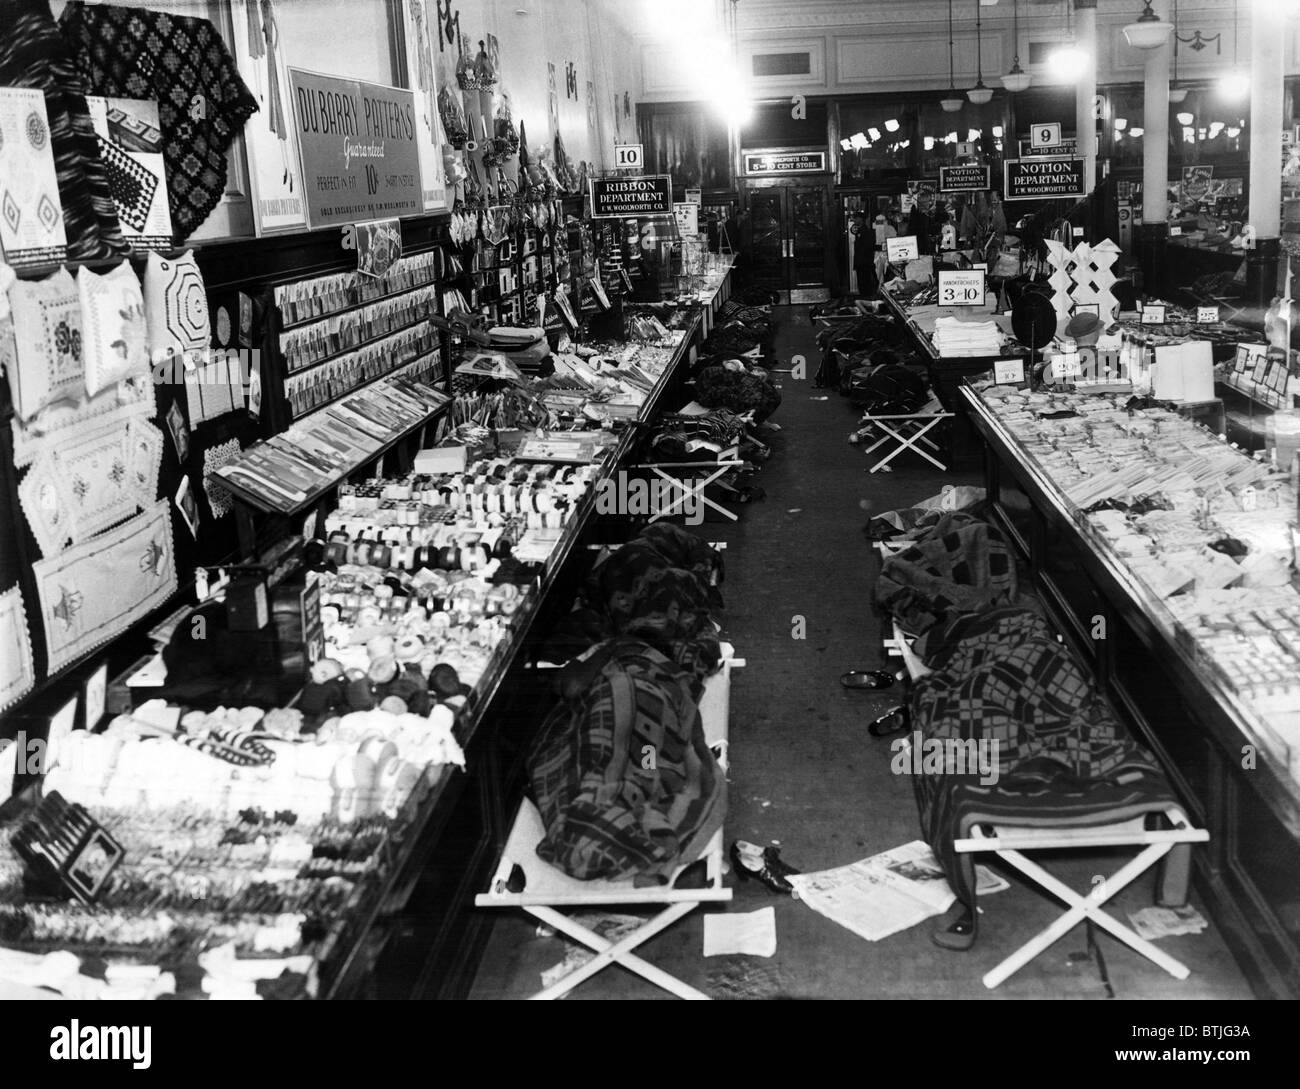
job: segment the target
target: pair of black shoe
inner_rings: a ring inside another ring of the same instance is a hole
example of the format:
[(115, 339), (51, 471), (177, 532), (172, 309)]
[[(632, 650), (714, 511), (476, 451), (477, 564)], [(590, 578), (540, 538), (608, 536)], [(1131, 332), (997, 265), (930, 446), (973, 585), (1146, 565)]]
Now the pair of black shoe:
[(781, 860), (779, 849), (771, 846), (759, 849), (754, 845), (733, 840), (730, 851), (730, 856), (735, 873), (741, 882), (754, 878), (772, 891), (791, 895), (794, 890), (787, 877), (801, 873)]

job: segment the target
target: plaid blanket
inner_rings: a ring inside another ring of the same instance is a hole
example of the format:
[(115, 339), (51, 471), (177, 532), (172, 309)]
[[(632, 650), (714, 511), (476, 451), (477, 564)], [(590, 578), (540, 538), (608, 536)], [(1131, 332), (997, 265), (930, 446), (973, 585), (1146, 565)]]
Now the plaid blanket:
[[(956, 854), (953, 841), (968, 837), (975, 824), (1000, 820), (1023, 825), (1101, 824), (1161, 810), (1176, 799), (1154, 758), (1128, 735), (1071, 651), (1057, 640), (1042, 617), (1030, 609), (1003, 608), (952, 617), (927, 633), (924, 646), (925, 663), (935, 671), (916, 681), (909, 696), (914, 728), (926, 740), (983, 740), (991, 743), (996, 782), (981, 782), (980, 770), (947, 762), (942, 774), (920, 774), (914, 780), (923, 833), (961, 901), (974, 905), (973, 856)], [(945, 750), (954, 757), (959, 751), (954, 744)]]
[(921, 634), (949, 614), (980, 611), (1014, 602), (1019, 594), (1016, 567), (1005, 540), (996, 528), (963, 511), (943, 512), (932, 524), (927, 518), (912, 545), (885, 560), (877, 585), (877, 601), (910, 633)]
[(639, 883), (666, 882), (677, 867), (695, 861), (724, 820), (726, 780), (705, 742), (698, 706), (698, 683), (694, 672), (679, 667), (645, 643), (621, 638), (598, 652), (607, 656), (594, 682), (578, 698), (559, 704), (544, 722), (527, 760), (532, 791), (548, 833), (538, 847), (539, 857), (581, 880), (635, 877)]

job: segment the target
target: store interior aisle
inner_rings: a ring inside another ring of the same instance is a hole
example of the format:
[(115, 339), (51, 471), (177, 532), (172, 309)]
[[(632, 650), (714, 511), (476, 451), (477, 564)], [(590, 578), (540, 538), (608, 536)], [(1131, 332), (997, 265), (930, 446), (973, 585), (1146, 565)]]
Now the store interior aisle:
[[(839, 395), (813, 387), (818, 356), (806, 307), (779, 309), (778, 366), (802, 353), (809, 365), (803, 381), (786, 374), (772, 458), (758, 477), (767, 499), (742, 510), (738, 524), (709, 521), (695, 531), (726, 544), (725, 635), (749, 665), (733, 674), (731, 705), (731, 773), (726, 839), (779, 844), (785, 862), (807, 871), (847, 864), (920, 837), (911, 780), (890, 770), (890, 740), (871, 738), (866, 725), (896, 702), (902, 691), (847, 691), (838, 682), (845, 669), (879, 667), (881, 627), (870, 602), (879, 563), (862, 533), (869, 514), (914, 504), (949, 483), (978, 481), (939, 473), (911, 454), (898, 458), (895, 472), (869, 473), (865, 456), (846, 442), (856, 417)], [(751, 882), (737, 885), (731, 913), (775, 907), (778, 948), (774, 957), (702, 957), (702, 913), (698, 911), (642, 947), (639, 954), (716, 998), (1106, 998), (1109, 991), (1097, 961), (1087, 955), (1087, 930), (1079, 927), (992, 993), (979, 982), (983, 974), (1060, 913), (1060, 906), (1012, 878), (1011, 889), (986, 898), (977, 945), (968, 953), (947, 952), (930, 943), (930, 922), (872, 944), (800, 904)], [(1251, 992), (1213, 924), (1201, 935), (1164, 939), (1160, 944), (1192, 969), (1181, 983), (1104, 934), (1098, 938), (1110, 991), (1118, 998), (1247, 998)], [(542, 972), (581, 952), (558, 936), (538, 936), (536, 923), (522, 914), (499, 917), (470, 997), (523, 998), (540, 989)], [(621, 968), (612, 968), (583, 983), (571, 996), (578, 999), (659, 998), (667, 994)], [(1053, 866), (1076, 888), (1087, 888), (1093, 874), (1114, 872), (1119, 863), (1102, 854), (1097, 859)], [(1148, 874), (1111, 902), (1119, 916), (1152, 903), (1153, 878)]]

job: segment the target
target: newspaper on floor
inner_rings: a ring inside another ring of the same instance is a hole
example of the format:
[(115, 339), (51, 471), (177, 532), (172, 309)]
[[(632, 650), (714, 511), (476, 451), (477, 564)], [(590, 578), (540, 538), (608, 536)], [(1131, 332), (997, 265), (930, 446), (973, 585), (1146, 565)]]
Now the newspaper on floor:
[[(928, 845), (918, 840), (843, 867), (788, 877), (799, 898), (817, 911), (869, 941), (877, 941), (947, 911), (957, 899)], [(993, 892), (1008, 887), (1005, 881), (986, 871), (981, 877), (978, 892)]]
[(1194, 907), (1188, 905), (1181, 908), (1148, 907), (1127, 915), (1137, 935), (1144, 939), (1153, 941), (1164, 937), (1202, 933), (1208, 926), (1208, 922)]

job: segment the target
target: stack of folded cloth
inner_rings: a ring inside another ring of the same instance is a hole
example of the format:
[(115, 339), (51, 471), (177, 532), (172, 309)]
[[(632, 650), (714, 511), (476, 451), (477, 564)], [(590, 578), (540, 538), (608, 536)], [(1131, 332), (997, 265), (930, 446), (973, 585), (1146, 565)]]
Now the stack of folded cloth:
[(974, 356), (993, 356), (999, 353), (1002, 341), (1001, 334), (995, 323), (991, 321), (982, 322), (966, 321), (953, 317), (940, 317), (936, 321), (932, 339), (935, 348), (941, 357)]

